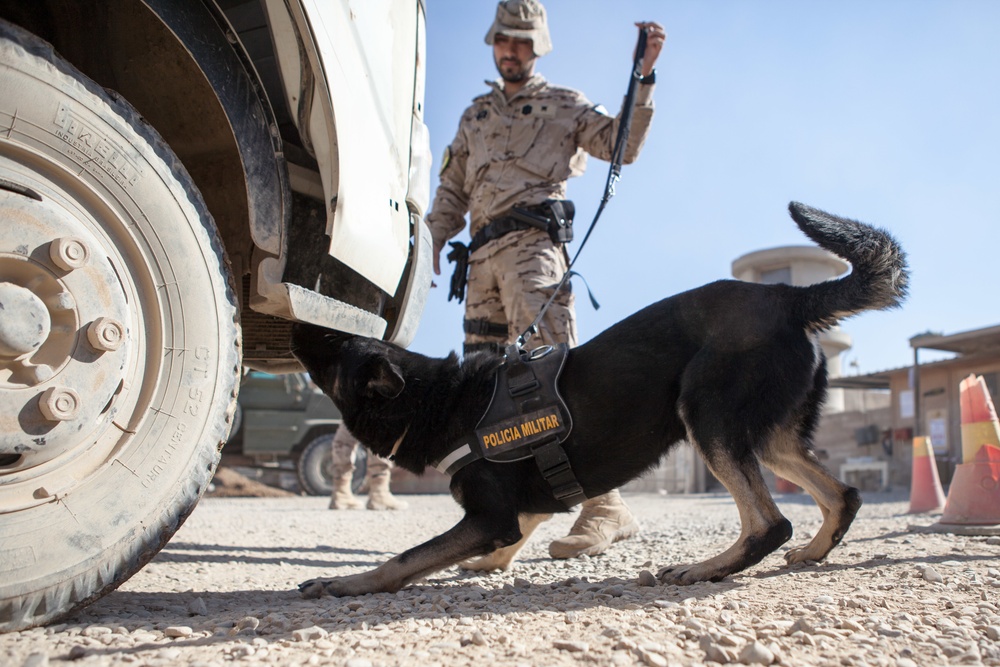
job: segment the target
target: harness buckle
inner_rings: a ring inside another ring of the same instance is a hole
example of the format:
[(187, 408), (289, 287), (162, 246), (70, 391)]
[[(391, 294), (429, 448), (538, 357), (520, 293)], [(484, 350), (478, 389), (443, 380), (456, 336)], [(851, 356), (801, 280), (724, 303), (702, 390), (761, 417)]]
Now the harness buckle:
[[(509, 390), (511, 397), (518, 397), (531, 392), (538, 388), (540, 385), (539, 381), (533, 376), (527, 376), (523, 378), (516, 378), (512, 379), (509, 385)], [(525, 382), (522, 380), (528, 380), (530, 377), (530, 381)]]
[(581, 487), (576, 481), (572, 481), (559, 486), (552, 489), (554, 497), (560, 501), (565, 501), (568, 499), (584, 495)]
[(548, 480), (570, 470), (570, 466), (568, 461), (561, 461), (552, 467), (541, 471), (544, 478)]

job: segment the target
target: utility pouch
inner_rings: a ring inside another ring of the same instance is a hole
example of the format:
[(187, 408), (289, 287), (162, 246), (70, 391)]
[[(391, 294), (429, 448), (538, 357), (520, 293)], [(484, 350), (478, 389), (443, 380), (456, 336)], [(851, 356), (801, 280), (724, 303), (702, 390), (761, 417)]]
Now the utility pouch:
[(573, 241), (573, 220), (575, 213), (575, 206), (571, 200), (547, 200), (545, 204), (551, 212), (549, 228), (548, 229), (549, 234), (554, 243), (559, 244), (565, 244)]

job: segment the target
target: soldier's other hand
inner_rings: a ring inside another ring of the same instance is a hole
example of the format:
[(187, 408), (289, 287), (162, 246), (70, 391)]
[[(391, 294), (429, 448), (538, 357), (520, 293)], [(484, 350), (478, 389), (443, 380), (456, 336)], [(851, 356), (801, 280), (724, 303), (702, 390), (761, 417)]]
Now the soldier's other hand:
[(645, 21), (634, 24), (641, 30), (648, 29), (646, 47), (643, 62), (642, 76), (648, 76), (652, 71), (665, 43), (666, 38), (666, 34), (663, 26), (656, 22), (650, 21)]
[(439, 242), (435, 240), (433, 243), (433, 270), (435, 275), (441, 275), (440, 262), (440, 255), (444, 245), (444, 242)]

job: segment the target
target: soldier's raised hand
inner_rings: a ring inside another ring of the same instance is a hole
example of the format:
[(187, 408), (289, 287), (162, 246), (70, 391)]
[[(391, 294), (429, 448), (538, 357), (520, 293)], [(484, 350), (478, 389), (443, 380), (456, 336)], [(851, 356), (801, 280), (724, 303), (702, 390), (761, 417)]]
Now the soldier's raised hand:
[(643, 61), (642, 76), (648, 76), (652, 71), (661, 52), (666, 39), (666, 34), (663, 26), (656, 22), (650, 21), (636, 22), (636, 26), (641, 30), (648, 29), (646, 47)]

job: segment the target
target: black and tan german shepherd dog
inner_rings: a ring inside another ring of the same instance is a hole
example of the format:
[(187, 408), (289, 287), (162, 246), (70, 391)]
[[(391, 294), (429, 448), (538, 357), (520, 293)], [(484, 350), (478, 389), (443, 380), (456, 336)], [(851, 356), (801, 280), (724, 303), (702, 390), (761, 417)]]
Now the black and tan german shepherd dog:
[[(822, 509), (823, 526), (808, 543), (787, 551), (788, 564), (822, 560), (844, 536), (862, 503), (858, 490), (842, 484), (821, 465), (810, 448), (828, 385), (825, 359), (815, 336), (848, 315), (898, 306), (906, 295), (908, 279), (905, 256), (897, 240), (882, 230), (793, 202), (788, 209), (801, 230), (819, 245), (851, 263), (852, 271), (845, 277), (804, 287), (723, 280), (662, 300), (634, 314), (569, 352), (557, 387), (572, 414), (573, 428), (563, 448), (587, 498), (618, 488), (649, 470), (679, 441), (689, 441), (737, 502), (742, 529), (738, 540), (724, 552), (699, 563), (666, 567), (658, 575), (661, 582), (675, 584), (717, 581), (757, 563), (792, 537), (792, 526), (774, 504), (759, 465), (804, 488)], [(499, 357), (485, 353), (434, 359), (374, 339), (336, 334), (310, 325), (295, 325), (293, 352), (341, 411), (347, 427), (378, 456), (392, 456), (399, 467), (418, 473), (444, 457), (452, 444), (472, 431), (490, 403)], [(370, 572), (302, 583), (304, 597), (390, 592), (437, 571), (482, 555), (478, 568), (507, 567), (532, 530), (550, 513), (566, 511), (531, 459), (504, 464), (479, 459), (455, 472), (449, 488), (466, 515), (450, 530), (393, 558)]]

